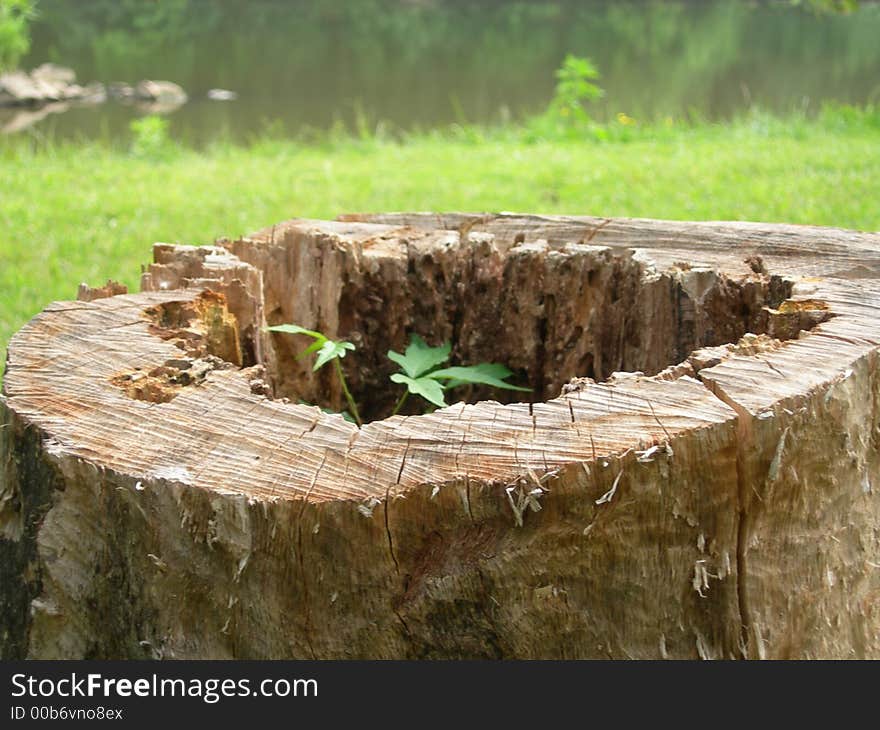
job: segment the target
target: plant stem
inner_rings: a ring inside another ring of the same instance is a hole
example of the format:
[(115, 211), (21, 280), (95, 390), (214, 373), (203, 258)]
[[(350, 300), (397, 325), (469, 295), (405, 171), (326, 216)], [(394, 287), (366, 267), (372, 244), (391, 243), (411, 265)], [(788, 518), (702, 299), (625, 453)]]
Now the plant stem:
[(391, 414), (392, 416), (396, 415), (407, 399), (409, 394), (409, 390), (405, 390), (403, 394), (400, 398), (395, 405), (393, 410)]
[(339, 358), (334, 358), (333, 362), (344, 394), (354, 417), (359, 427), (363, 425), (357, 406), (348, 388), (347, 384), (340, 362)]

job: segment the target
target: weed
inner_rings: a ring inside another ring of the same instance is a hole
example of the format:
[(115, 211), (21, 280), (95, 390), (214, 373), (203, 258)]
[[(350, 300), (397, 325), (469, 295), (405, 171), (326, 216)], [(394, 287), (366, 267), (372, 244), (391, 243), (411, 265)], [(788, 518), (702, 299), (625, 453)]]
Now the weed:
[(604, 95), (604, 90), (593, 82), (599, 78), (599, 72), (590, 60), (569, 54), (555, 74), (557, 80), (554, 95), (545, 112), (532, 119), (527, 125), (530, 136), (536, 139), (542, 139), (579, 136), (605, 129), (602, 125), (595, 123), (587, 110), (586, 105)]
[(315, 341), (297, 357), (301, 357), (313, 353), (317, 353), (317, 357), (312, 371), (316, 371), (327, 364), (332, 362), (344, 394), (356, 423), (362, 426), (362, 421), (357, 406), (349, 389), (341, 365), (340, 360), (345, 357), (347, 351), (355, 351), (355, 346), (352, 342), (332, 340), (322, 333), (291, 324), (284, 324), (267, 328), (269, 331), (308, 336)]
[[(416, 334), (412, 334), (409, 345), (403, 354), (390, 350), (387, 354), (391, 360), (400, 366), (400, 371), (390, 376), (391, 382), (406, 385), (406, 389), (396, 403), (391, 414), (396, 415), (411, 394), (422, 398), (431, 406), (446, 407), (445, 392), (464, 385), (487, 385), (497, 388), (520, 391), (531, 390), (504, 382), (512, 373), (505, 366), (493, 363), (482, 363), (472, 366), (440, 367), (450, 359), (451, 343), (447, 342), (440, 346), (432, 347)], [(312, 371), (316, 371), (325, 365), (332, 362), (355, 422), (362, 426), (362, 421), (355, 401), (348, 387), (340, 362), (347, 352), (357, 349), (351, 342), (332, 340), (322, 333), (293, 324), (284, 324), (268, 327), (268, 331), (311, 337), (315, 341), (297, 356), (302, 357), (314, 353), (318, 353)]]
[(604, 90), (592, 82), (599, 78), (598, 70), (589, 59), (568, 55), (561, 66), (555, 73), (557, 82), (553, 99), (549, 108), (567, 121), (577, 124), (584, 124), (592, 121), (585, 107), (585, 103), (599, 98), (604, 95)]
[(131, 121), (130, 126), (132, 137), (131, 152), (136, 157), (152, 160), (158, 160), (168, 158), (173, 150), (173, 145), (169, 137), (168, 130), (169, 123), (167, 119), (154, 115), (150, 115)]
[(513, 373), (503, 365), (491, 363), (483, 363), (472, 366), (439, 367), (450, 359), (451, 343), (447, 342), (437, 347), (430, 347), (417, 334), (412, 334), (409, 345), (403, 354), (393, 351), (387, 353), (389, 358), (400, 366), (401, 371), (390, 376), (393, 382), (406, 385), (407, 389), (398, 401), (391, 415), (398, 412), (410, 394), (417, 395), (437, 407), (446, 407), (445, 392), (463, 385), (483, 384), (497, 388), (521, 391), (529, 391), (530, 389), (512, 385), (504, 381)]

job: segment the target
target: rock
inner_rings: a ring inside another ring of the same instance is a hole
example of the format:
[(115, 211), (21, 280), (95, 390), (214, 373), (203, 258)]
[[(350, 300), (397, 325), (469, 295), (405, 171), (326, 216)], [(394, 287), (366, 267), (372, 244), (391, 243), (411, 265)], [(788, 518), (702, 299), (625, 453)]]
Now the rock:
[(134, 98), (134, 87), (130, 84), (122, 82), (111, 82), (107, 88), (107, 93), (109, 97), (120, 100), (130, 100)]
[(82, 95), (76, 101), (82, 104), (97, 104), (105, 102), (108, 98), (108, 94), (104, 85), (98, 82), (94, 82), (82, 87)]
[(168, 81), (145, 80), (138, 83), (134, 88), (134, 96), (137, 100), (152, 102), (157, 102), (161, 104), (182, 104), (186, 102), (188, 97), (185, 91), (178, 84)]
[(207, 98), (211, 100), (222, 101), (235, 101), (238, 97), (237, 92), (219, 88), (217, 89), (210, 89), (207, 93)]
[(46, 83), (60, 86), (71, 85), (75, 83), (76, 75), (72, 69), (51, 63), (44, 63), (31, 72), (31, 78)]
[(107, 95), (121, 102), (134, 104), (142, 113), (161, 114), (173, 112), (189, 99), (186, 93), (178, 84), (167, 81), (144, 80), (134, 85), (123, 82), (115, 82), (108, 85), (107, 90)]
[(6, 105), (27, 104), (43, 101), (48, 101), (45, 88), (38, 82), (31, 78), (26, 72), (14, 71), (0, 75), (0, 102)]
[(75, 73), (70, 69), (52, 64), (43, 64), (31, 72), (15, 71), (0, 75), (0, 106), (41, 106), (52, 102), (69, 101), (87, 101), (93, 103), (102, 101), (106, 98), (103, 85), (96, 83), (82, 86), (75, 83)]
[[(83, 86), (75, 83), (76, 76), (74, 70), (46, 62), (31, 72), (17, 71), (0, 74), (0, 106), (41, 106), (49, 103), (63, 101), (74, 101), (86, 103), (102, 103), (108, 96), (121, 100), (139, 103), (144, 111), (161, 113), (172, 111), (188, 100), (187, 94), (179, 85), (169, 81), (144, 80), (133, 86), (126, 83), (114, 83), (105, 88), (103, 84), (94, 83)], [(217, 98), (234, 99), (235, 93), (224, 90), (214, 90), (221, 93)]]

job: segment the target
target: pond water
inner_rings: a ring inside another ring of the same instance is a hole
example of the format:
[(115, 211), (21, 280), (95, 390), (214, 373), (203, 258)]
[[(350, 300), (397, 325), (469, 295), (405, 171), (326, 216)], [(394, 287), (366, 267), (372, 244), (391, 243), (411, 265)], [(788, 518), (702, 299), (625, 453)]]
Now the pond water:
[[(307, 126), (325, 128), (338, 119), (352, 126), (359, 117), (372, 126), (380, 119), (399, 129), (429, 128), (457, 121), (482, 122), (521, 117), (543, 109), (553, 92), (553, 73), (567, 53), (590, 57), (600, 69), (606, 96), (593, 107), (599, 117), (624, 112), (638, 119), (692, 114), (711, 119), (726, 118), (753, 104), (772, 111), (815, 110), (826, 100), (859, 103), (880, 101), (880, 5), (869, 3), (851, 15), (820, 15), (783, 3), (760, 3), (731, 0), (691, 2), (466, 2), (462, 0), (360, 0), (356, 2), (277, 0), (165, 0), (155, 3), (114, 0), (40, 0), (41, 19), (33, 26), (33, 50), (23, 65), (28, 68), (48, 60), (75, 68), (80, 82), (166, 79), (184, 86), (192, 100), (169, 114), (173, 136), (198, 145), (221, 135), (246, 141), (268, 128), (293, 135)], [(92, 108), (76, 108), (48, 116), (29, 129), (50, 137), (126, 137), (129, 121), (142, 111), (111, 101)], [(232, 89), (239, 95), (235, 101), (209, 101), (205, 94), (212, 88)]]

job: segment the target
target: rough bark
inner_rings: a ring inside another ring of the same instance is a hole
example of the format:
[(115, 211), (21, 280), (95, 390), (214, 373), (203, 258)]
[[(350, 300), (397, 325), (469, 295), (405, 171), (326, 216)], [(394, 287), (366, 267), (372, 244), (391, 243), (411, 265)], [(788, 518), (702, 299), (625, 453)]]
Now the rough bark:
[[(880, 235), (793, 226), (520, 216), (393, 214), (326, 222), (293, 220), (239, 240), (196, 249), (158, 244), (140, 294), (52, 304), (12, 339), (0, 406), (0, 645), (6, 657), (522, 657), (880, 657), (880, 566), (878, 322)], [(335, 381), (293, 356), (303, 343), (260, 328), (289, 321), (352, 340), (360, 349), (343, 362), (354, 393), (369, 418), (383, 419), (395, 398), (385, 351), (402, 348), (413, 330), (435, 343), (452, 339), (457, 362), (503, 361), (533, 390), (533, 402), (459, 404), (425, 415), (408, 414), (356, 426), (297, 399), (339, 409), (343, 403)]]

